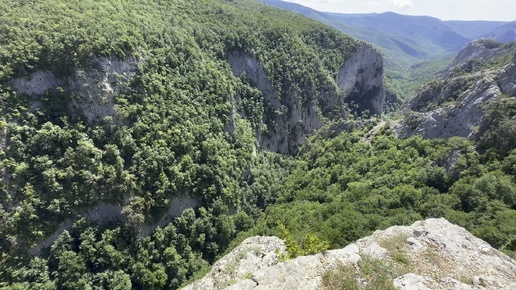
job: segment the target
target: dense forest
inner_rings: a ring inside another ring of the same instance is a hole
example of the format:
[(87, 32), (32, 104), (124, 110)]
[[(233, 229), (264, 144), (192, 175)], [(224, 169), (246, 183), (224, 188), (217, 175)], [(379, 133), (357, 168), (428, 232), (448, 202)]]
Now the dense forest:
[[(246, 52), (260, 60), (275, 89), (284, 102), (294, 90), (298, 102), (317, 102), (320, 95), (318, 87), (335, 86), (335, 73), (358, 45), (357, 41), (313, 21), (250, 1), (58, 1), (23, 1), (13, 0), (0, 3), (0, 58), (2, 151), (0, 155), (3, 181), (0, 185), (0, 252), (1, 286), (25, 289), (85, 289), (89, 288), (118, 289), (136, 288), (149, 289), (176, 288), (222, 253), (236, 234), (252, 227), (255, 219), (275, 198), (272, 186), (281, 183), (280, 178), (287, 175), (294, 161), (286, 157), (266, 152), (256, 153), (256, 130), (274, 130), (273, 124), (264, 122), (264, 115), (285, 114), (286, 107), (274, 112), (264, 105), (262, 93), (244, 77), (234, 76), (226, 60), (227, 54), (233, 51)], [(113, 95), (101, 98), (80, 95), (97, 84), (85, 82), (77, 90), (73, 83), (84, 74), (102, 72), (97, 63), (120, 63), (135, 67), (132, 78), (121, 74), (109, 85), (115, 87)], [(58, 85), (34, 94), (18, 90), (15, 84), (42, 74)], [(177, 220), (162, 220), (176, 200), (193, 199), (198, 206), (185, 212)], [(89, 102), (111, 105), (116, 113), (102, 118), (91, 118), (84, 109)], [(116, 219), (88, 218), (97, 207), (115, 210)], [(51, 246), (52, 234), (63, 232)], [(152, 230), (157, 224), (165, 225), (169, 226)]]
[[(315, 21), (250, 0), (161, 1), (157, 0), (121, 1), (5, 0), (0, 5), (0, 223), (0, 289), (175, 289), (204, 273), (217, 258), (246, 237), (257, 234), (280, 236), (287, 241), (291, 257), (343, 246), (375, 230), (428, 217), (443, 217), (464, 227), (509, 255), (516, 256), (516, 154), (512, 135), (503, 134), (516, 128), (514, 99), (507, 97), (493, 103), (489, 113), (491, 128), (482, 128), (479, 142), (458, 138), (426, 140), (416, 136), (397, 140), (389, 126), (376, 118), (364, 120), (350, 109), (340, 112), (321, 112), (325, 124), (293, 157), (259, 149), (257, 135), (275, 130), (275, 117), (289, 113), (288, 103), (312, 104), (320, 112), (326, 91), (337, 90), (335, 80), (339, 69), (361, 43)], [(95, 98), (84, 100), (89, 83), (74, 84), (81, 74), (99, 71), (98, 63), (122, 63), (134, 68), (113, 80), (111, 94), (100, 101), (112, 107), (113, 114), (93, 119), (83, 108), (87, 102), (98, 102)], [(259, 59), (282, 103), (279, 110), (270, 109), (261, 91), (244, 76), (235, 76), (226, 59), (235, 50)], [(53, 85), (38, 93), (24, 93), (16, 84), (42, 74), (51, 77)], [(173, 219), (168, 213), (183, 199), (196, 204)], [(112, 209), (111, 220), (94, 210), (101, 208)], [(335, 130), (344, 120), (348, 125), (345, 130)]]
[(464, 138), (456, 137), (445, 139), (426, 140), (416, 136), (401, 140), (396, 138), (388, 124), (372, 137), (367, 136), (370, 127), (350, 133), (342, 133), (330, 139), (323, 134), (316, 136), (304, 149), (300, 155), (295, 169), (286, 177), (284, 185), (278, 188), (278, 197), (275, 204), (268, 207), (265, 214), (258, 219), (251, 234), (271, 234), (282, 235), (280, 224), (289, 229), (289, 236), (302, 249), (309, 235), (316, 235), (319, 240), (328, 242), (331, 248), (341, 247), (378, 229), (400, 224), (409, 224), (427, 217), (444, 217), (450, 221), (466, 228), (511, 256), (516, 257), (515, 220), (516, 216), (515, 151), (501, 153), (493, 147), (482, 153), (476, 150), (475, 143)]

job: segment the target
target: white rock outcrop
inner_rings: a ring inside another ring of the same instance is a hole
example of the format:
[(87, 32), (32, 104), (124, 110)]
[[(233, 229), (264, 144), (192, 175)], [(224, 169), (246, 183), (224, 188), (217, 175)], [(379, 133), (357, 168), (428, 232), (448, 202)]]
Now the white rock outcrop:
[(493, 59), (509, 53), (498, 48), (489, 48), (481, 43), (473, 42), (461, 51), (447, 71), (435, 82), (425, 86), (406, 104), (405, 119), (396, 124), (393, 128), (394, 133), (399, 137), (404, 138), (414, 135), (420, 135), (425, 138), (444, 138), (456, 136), (474, 139), (478, 137), (478, 129), (484, 125), (484, 117), (489, 103), (503, 96), (516, 97), (516, 56), (502, 67), (493, 66), (489, 69), (476, 67), (482, 62), (488, 62)]
[(99, 57), (93, 59), (91, 64), (88, 68), (77, 67), (69, 77), (63, 78), (59, 78), (49, 71), (37, 71), (30, 75), (25, 77), (13, 79), (11, 83), (14, 90), (17, 94), (22, 94), (31, 95), (33, 102), (28, 111), (33, 111), (43, 104), (38, 100), (38, 96), (55, 90), (61, 88), (71, 95), (72, 99), (69, 105), (70, 110), (77, 110), (85, 116), (86, 120), (90, 123), (110, 117), (115, 122), (121, 122), (114, 107), (114, 96), (126, 90), (130, 83), (136, 75), (138, 66), (142, 61), (141, 59), (129, 58), (123, 60), (113, 57)]
[[(419, 100), (417, 97), (408, 103), (414, 110), (405, 120), (394, 127), (395, 134), (402, 138), (408, 137), (417, 134), (429, 139), (438, 138), (446, 138), (456, 136), (470, 138), (474, 138), (476, 131), (481, 124), (484, 116), (485, 106), (490, 102), (501, 95), (500, 89), (497, 84), (498, 72), (490, 72), (469, 79), (470, 86), (464, 88), (464, 92), (461, 92), (456, 101), (442, 104), (435, 103), (441, 107), (428, 111), (419, 109), (415, 107)], [(438, 98), (446, 93), (447, 88), (443, 88), (440, 92), (435, 94), (435, 98)], [(449, 80), (446, 86), (451, 86), (455, 80)], [(427, 102), (434, 102), (430, 100)]]
[(469, 62), (481, 59), (485, 59), (501, 55), (503, 51), (497, 48), (491, 48), (487, 47), (481, 42), (471, 42), (459, 52), (446, 72), (446, 76), (452, 74), (456, 67), (470, 65)]
[(371, 114), (382, 114), (384, 105), (385, 98), (383, 60), (382, 56), (374, 49), (367, 44), (363, 44), (359, 48), (346, 62), (340, 70), (337, 76), (337, 84), (347, 97), (347, 102), (355, 102), (358, 106), (358, 114), (367, 110)]
[[(299, 257), (295, 259), (282, 262), (278, 259), (278, 253), (285, 250), (284, 245), (276, 237), (254, 237), (248, 239), (215, 264), (211, 272), (202, 279), (189, 285), (185, 289), (323, 289), (322, 276), (329, 271), (334, 271), (339, 265), (348, 266), (352, 269), (359, 269), (362, 261), (369, 259), (377, 259), (383, 263), (398, 270), (400, 276), (392, 277), (393, 286), (397, 289), (411, 290), (422, 289), (516, 289), (516, 262), (459, 226), (452, 224), (444, 219), (428, 219), (417, 222), (410, 226), (396, 226), (375, 233), (341, 249), (328, 251), (316, 255)], [(360, 286), (367, 286), (368, 277), (354, 276)], [(403, 265), (398, 261), (403, 257)]]
[(510, 96), (516, 97), (516, 55), (514, 55), (512, 63), (504, 68), (503, 72), (499, 78), (498, 84), (501, 90), (501, 92)]
[(267, 237), (257, 236), (246, 239), (237, 247), (214, 264), (211, 271), (201, 280), (193, 283), (184, 288), (185, 290), (208, 289), (223, 289), (230, 286), (238, 281), (241, 286), (245, 289), (247, 284), (251, 286), (255, 285), (253, 281), (249, 280), (254, 272), (262, 269), (266, 269), (279, 263), (281, 254), (286, 255), (286, 247), (284, 241), (276, 237)]

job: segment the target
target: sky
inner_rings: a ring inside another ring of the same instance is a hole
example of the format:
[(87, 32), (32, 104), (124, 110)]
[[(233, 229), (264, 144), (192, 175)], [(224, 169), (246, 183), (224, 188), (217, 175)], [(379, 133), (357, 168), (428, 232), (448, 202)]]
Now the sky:
[(481, 20), (504, 21), (512, 21), (516, 20), (516, 0), (284, 0), (284, 1), (297, 3), (319, 11), (345, 13), (368, 13), (392, 11), (400, 14), (413, 15), (426, 15), (435, 17), (444, 20)]

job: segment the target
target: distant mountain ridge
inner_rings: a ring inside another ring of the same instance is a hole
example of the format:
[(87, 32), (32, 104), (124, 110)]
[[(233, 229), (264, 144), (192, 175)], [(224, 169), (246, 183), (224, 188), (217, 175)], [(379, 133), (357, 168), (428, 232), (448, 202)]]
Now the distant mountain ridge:
[(373, 30), (380, 33), (393, 36), (398, 36), (403, 38), (437, 44), (444, 49), (448, 51), (453, 50), (470, 41), (454, 29), (446, 25), (439, 19), (426, 16), (411, 16), (401, 15), (391, 12), (377, 14), (339, 14), (329, 13), (330, 16), (343, 22), (352, 27)]
[[(502, 42), (516, 41), (516, 22), (492, 21), (445, 21), (429, 16), (417, 16), (403, 15), (392, 12), (361, 14), (352, 14), (321, 12), (298, 4), (276, 0), (258, 0), (264, 3), (298, 13), (330, 25), (358, 39), (371, 43), (381, 49), (396, 49), (409, 56), (424, 59), (431, 57), (437, 54), (443, 54), (447, 52), (457, 52), (468, 43), (476, 39), (487, 38)], [(500, 39), (500, 35), (505, 36)]]
[(489, 39), (504, 43), (516, 41), (516, 21), (514, 21), (498, 27), (493, 31), (482, 36), (484, 37), (481, 38), (488, 39)]
[(362, 14), (349, 14), (322, 12), (294, 3), (277, 0), (258, 0), (266, 4), (298, 13), (333, 27), (355, 38), (371, 44), (381, 52), (384, 57), (387, 81), (387, 88), (400, 99), (408, 99), (415, 91), (418, 86), (431, 78), (438, 72), (446, 67), (457, 53), (470, 42), (479, 39), (489, 39), (501, 42), (507, 42), (516, 41), (516, 22), (490, 21), (445, 21), (429, 16), (417, 16), (401, 15), (393, 12)]

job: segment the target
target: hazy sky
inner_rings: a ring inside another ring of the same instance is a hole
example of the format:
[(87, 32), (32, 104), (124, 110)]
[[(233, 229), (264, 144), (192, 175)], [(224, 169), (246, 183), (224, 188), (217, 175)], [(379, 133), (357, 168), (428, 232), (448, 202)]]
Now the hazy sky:
[(516, 20), (516, 0), (284, 0), (290, 2), (294, 2), (321, 11), (348, 13), (367, 13), (391, 11), (402, 14), (413, 15), (426, 15), (436, 17), (445, 20), (488, 20), (511, 21)]

